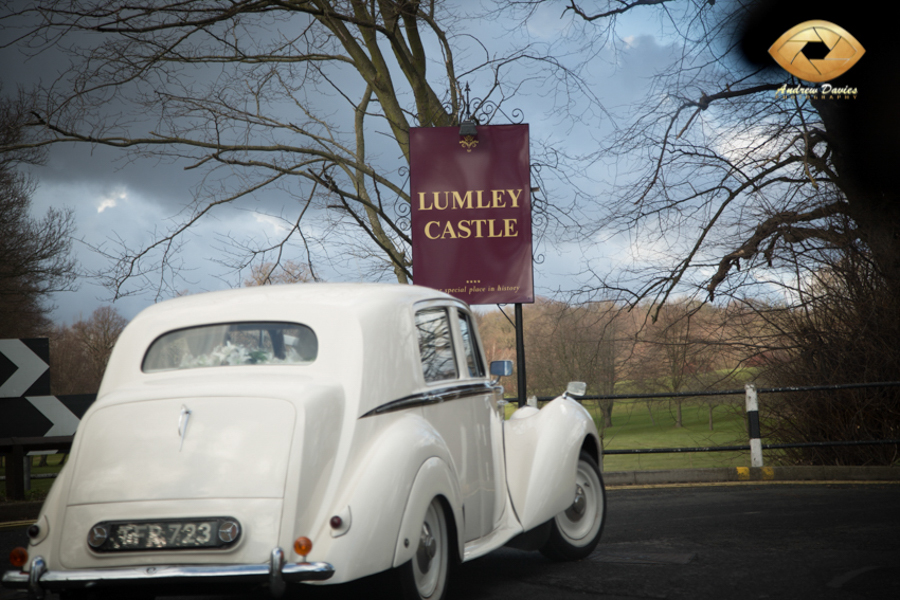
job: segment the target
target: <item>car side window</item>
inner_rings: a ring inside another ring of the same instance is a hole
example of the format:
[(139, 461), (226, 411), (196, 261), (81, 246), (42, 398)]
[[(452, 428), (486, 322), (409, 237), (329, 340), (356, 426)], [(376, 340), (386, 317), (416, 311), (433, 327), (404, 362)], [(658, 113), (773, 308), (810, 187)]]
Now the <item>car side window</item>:
[(478, 345), (470, 322), (470, 318), (468, 314), (462, 311), (458, 311), (458, 317), (461, 335), (463, 343), (468, 371), (470, 377), (483, 377), (485, 373)]
[(442, 308), (418, 311), (415, 318), (418, 335), (419, 348), (425, 382), (431, 382), (457, 378), (458, 376), (452, 341), (449, 318), (446, 310)]

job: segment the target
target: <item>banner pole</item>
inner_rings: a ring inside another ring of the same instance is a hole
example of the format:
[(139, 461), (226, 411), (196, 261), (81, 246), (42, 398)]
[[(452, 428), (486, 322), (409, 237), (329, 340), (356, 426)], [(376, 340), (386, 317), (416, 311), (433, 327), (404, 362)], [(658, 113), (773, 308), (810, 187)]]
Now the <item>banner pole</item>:
[(517, 361), (517, 378), (518, 400), (518, 406), (522, 407), (526, 405), (526, 371), (525, 362), (524, 339), (523, 314), (521, 303), (515, 303), (515, 310), (516, 347)]

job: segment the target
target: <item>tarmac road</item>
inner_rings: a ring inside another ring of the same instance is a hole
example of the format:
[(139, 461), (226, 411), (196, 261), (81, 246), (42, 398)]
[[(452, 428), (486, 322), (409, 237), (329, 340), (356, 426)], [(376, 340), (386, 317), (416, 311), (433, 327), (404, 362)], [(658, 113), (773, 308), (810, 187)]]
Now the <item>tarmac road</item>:
[[(631, 599), (715, 600), (730, 599), (900, 599), (900, 484), (746, 484), (650, 487), (608, 489), (608, 511), (603, 540), (591, 558), (573, 563), (553, 563), (534, 553), (503, 549), (459, 567), (452, 580), (451, 598), (464, 599), (594, 600)], [(373, 580), (354, 585), (326, 588), (301, 596), (327, 599), (373, 597)], [(24, 538), (24, 528), (0, 528), (0, 558)], [(0, 599), (25, 598), (24, 594), (3, 589)]]

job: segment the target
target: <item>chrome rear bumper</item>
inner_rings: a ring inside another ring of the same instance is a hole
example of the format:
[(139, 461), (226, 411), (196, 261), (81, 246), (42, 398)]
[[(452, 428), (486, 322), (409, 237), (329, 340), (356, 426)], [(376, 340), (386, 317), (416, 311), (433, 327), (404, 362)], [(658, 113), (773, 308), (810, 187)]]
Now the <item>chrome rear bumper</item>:
[(283, 594), (286, 582), (320, 581), (329, 579), (335, 573), (332, 564), (321, 562), (305, 563), (285, 563), (282, 548), (274, 548), (268, 564), (204, 565), (163, 565), (157, 566), (57, 571), (49, 571), (43, 558), (39, 556), (30, 561), (30, 572), (18, 571), (7, 571), (2, 578), (2, 585), (9, 588), (29, 590), (29, 598), (41, 599), (45, 591), (56, 592), (64, 590), (111, 587), (122, 585), (138, 585), (145, 587), (198, 583), (268, 584), (271, 594), (277, 598)]

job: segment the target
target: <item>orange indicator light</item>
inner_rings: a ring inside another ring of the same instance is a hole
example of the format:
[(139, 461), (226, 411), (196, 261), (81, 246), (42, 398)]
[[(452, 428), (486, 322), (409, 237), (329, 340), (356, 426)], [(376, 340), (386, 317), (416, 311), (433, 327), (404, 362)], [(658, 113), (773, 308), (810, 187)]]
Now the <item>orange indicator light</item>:
[(12, 565), (13, 566), (21, 569), (27, 563), (28, 559), (28, 553), (26, 549), (22, 547), (15, 547), (11, 552), (9, 558)]
[(294, 543), (294, 551), (299, 555), (305, 558), (311, 552), (312, 548), (312, 542), (308, 537), (302, 536), (298, 537)]

